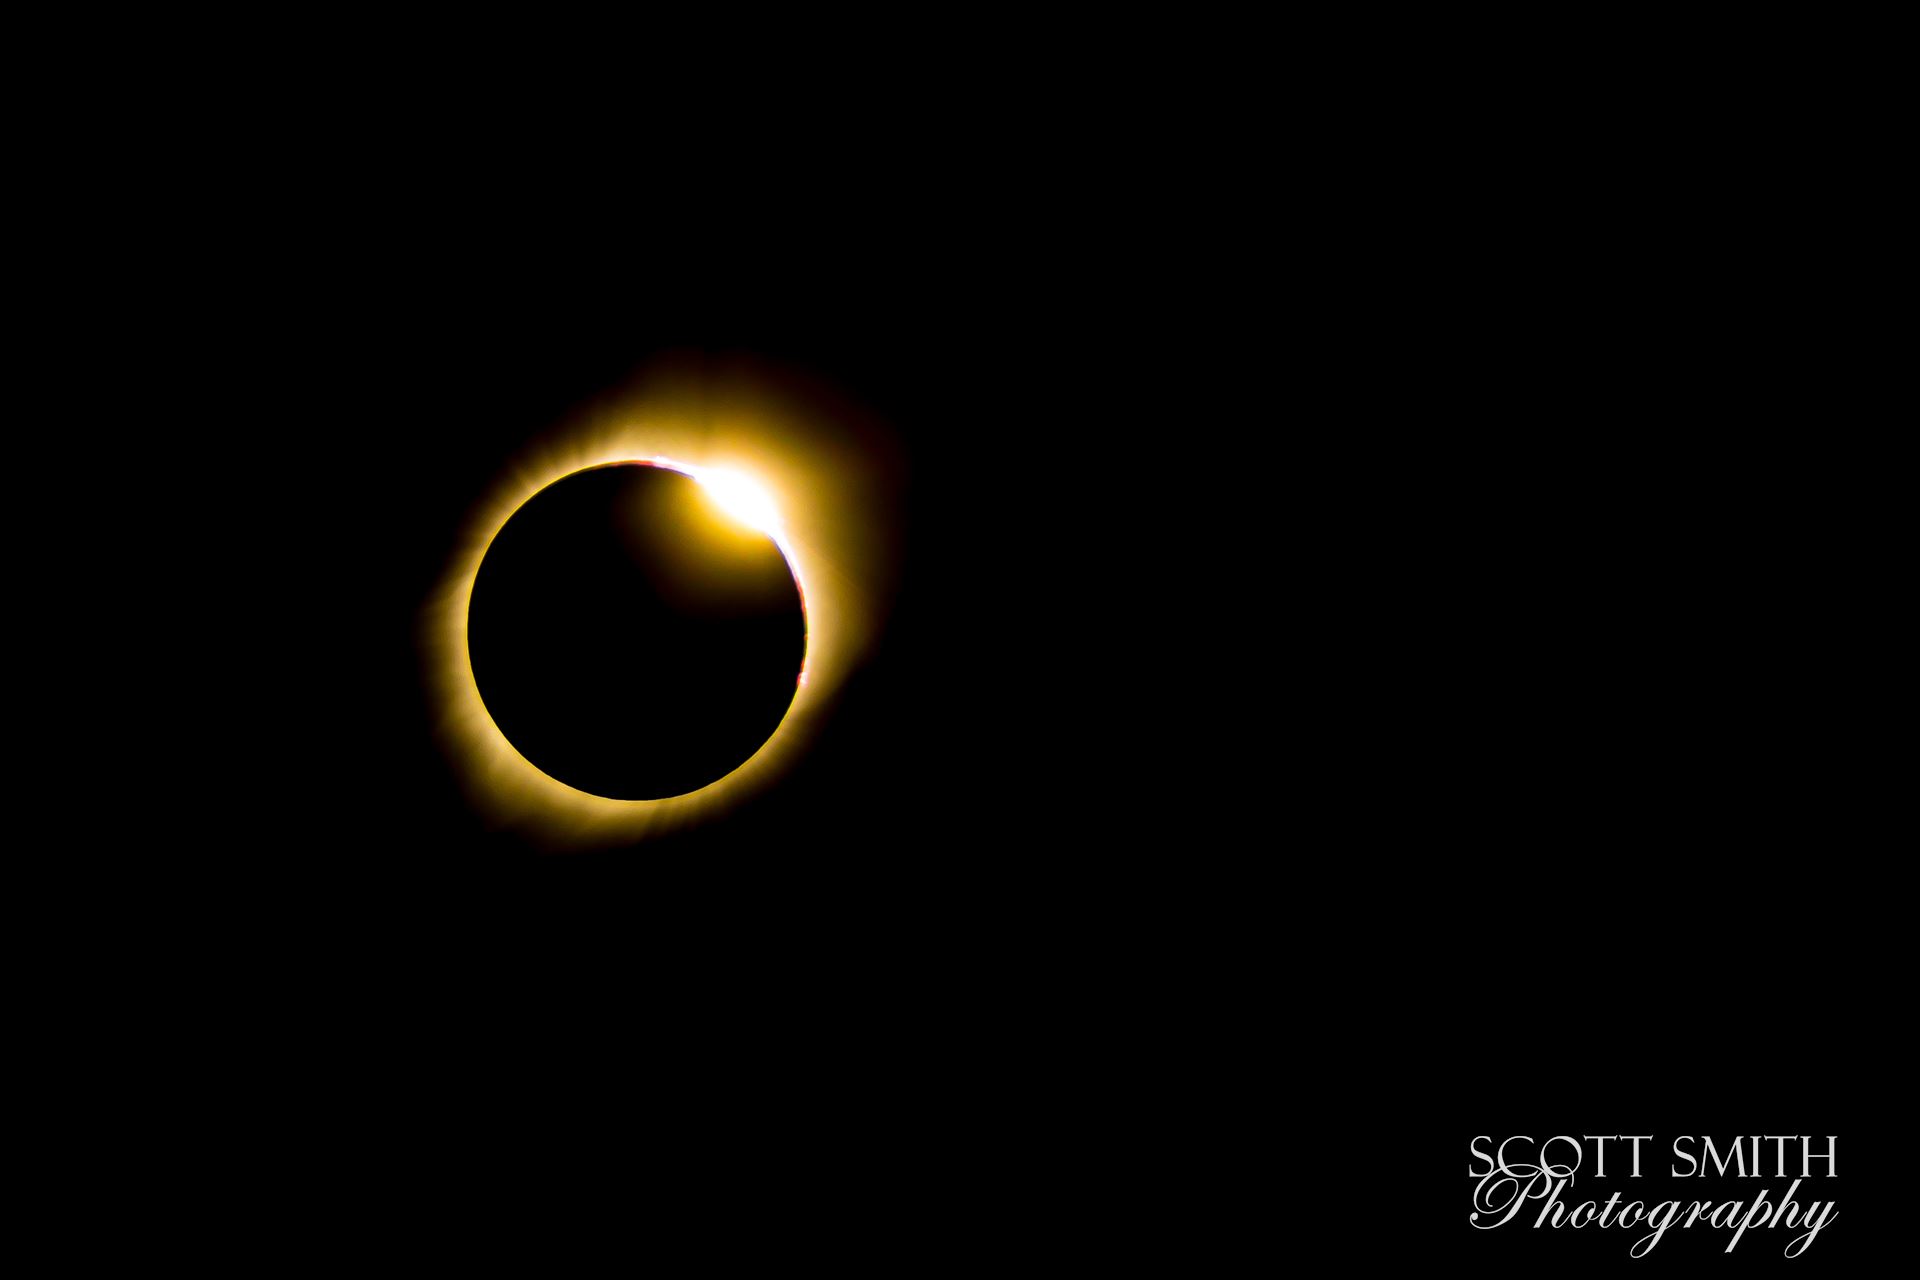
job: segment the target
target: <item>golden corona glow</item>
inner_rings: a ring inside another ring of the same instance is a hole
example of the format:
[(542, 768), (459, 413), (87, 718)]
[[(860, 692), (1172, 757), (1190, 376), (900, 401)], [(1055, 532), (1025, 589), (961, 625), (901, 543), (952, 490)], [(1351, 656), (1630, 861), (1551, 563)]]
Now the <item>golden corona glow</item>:
[[(422, 650), (440, 738), (476, 810), (491, 825), (513, 828), (537, 845), (555, 850), (624, 842), (707, 816), (777, 776), (815, 728), (832, 695), (870, 644), (883, 611), (894, 561), (889, 499), (895, 484), (883, 433), (855, 410), (790, 376), (743, 364), (721, 370), (682, 361), (656, 363), (631, 389), (533, 444), (478, 503), (422, 619)], [(594, 466), (638, 461), (680, 470), (695, 479), (725, 516), (775, 539), (793, 571), (807, 619), (807, 650), (795, 699), (774, 734), (741, 767), (697, 791), (660, 800), (617, 801), (579, 791), (545, 774), (521, 756), (494, 724), (475, 685), (467, 648), (467, 614), (475, 577), (494, 536), (529, 497), (566, 476)]]

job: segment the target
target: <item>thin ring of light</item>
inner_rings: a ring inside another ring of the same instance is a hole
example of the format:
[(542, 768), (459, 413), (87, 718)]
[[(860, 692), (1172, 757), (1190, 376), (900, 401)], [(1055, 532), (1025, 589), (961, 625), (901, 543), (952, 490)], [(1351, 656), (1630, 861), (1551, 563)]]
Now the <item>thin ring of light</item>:
[[(559, 849), (628, 842), (712, 815), (778, 776), (809, 738), (829, 700), (872, 638), (891, 540), (877, 522), (874, 485), (886, 483), (882, 471), (866, 465), (834, 423), (802, 402), (785, 401), (762, 381), (748, 378), (693, 386), (659, 381), (529, 449), (475, 508), (438, 588), (422, 613), (422, 649), (437, 733), (474, 807), (490, 825), (514, 828), (540, 846)], [(637, 461), (687, 473), (725, 503), (728, 479), (748, 476), (770, 497), (777, 516), (765, 530), (785, 556), (800, 591), (807, 630), (805, 659), (794, 700), (771, 737), (740, 767), (694, 792), (658, 800), (614, 800), (572, 788), (539, 770), (512, 746), (487, 712), (474, 679), (467, 647), (467, 610), (478, 569), (494, 537), (527, 499), (567, 475), (600, 466)]]

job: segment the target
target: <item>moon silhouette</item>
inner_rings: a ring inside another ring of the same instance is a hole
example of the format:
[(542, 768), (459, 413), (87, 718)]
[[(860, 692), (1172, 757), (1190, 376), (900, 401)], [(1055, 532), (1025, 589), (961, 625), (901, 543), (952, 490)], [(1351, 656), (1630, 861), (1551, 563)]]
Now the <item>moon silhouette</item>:
[(655, 800), (697, 791), (739, 768), (773, 735), (792, 703), (805, 667), (808, 619), (794, 569), (766, 522), (774, 516), (741, 477), (691, 474), (653, 462), (626, 462), (578, 470), (539, 490), (511, 515), (488, 546), (475, 577), (467, 614), (467, 646), (474, 681), (487, 713), (513, 748), (547, 776), (590, 795), (619, 800)]

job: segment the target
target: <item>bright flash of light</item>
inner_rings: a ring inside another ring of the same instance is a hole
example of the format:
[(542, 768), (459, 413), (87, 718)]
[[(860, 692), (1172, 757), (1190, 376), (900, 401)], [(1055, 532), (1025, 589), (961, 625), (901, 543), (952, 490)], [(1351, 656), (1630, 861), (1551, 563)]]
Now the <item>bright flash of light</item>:
[[(626, 842), (707, 816), (779, 775), (811, 734), (834, 693), (870, 644), (884, 610), (894, 568), (891, 496), (897, 479), (885, 432), (856, 409), (794, 378), (743, 365), (719, 375), (698, 365), (656, 364), (623, 396), (536, 441), (477, 503), (438, 589), (422, 611), (422, 653), (441, 741), (475, 809), (492, 825), (516, 830), (538, 845), (557, 850)], [(622, 462), (644, 462), (683, 472), (696, 480), (722, 514), (773, 539), (787, 559), (801, 594), (808, 629), (804, 670), (785, 718), (758, 751), (734, 771), (694, 792), (658, 800), (615, 800), (576, 790), (540, 771), (511, 745), (488, 714), (473, 677), (467, 645), (467, 613), (478, 569), (494, 537), (521, 505), (547, 486), (582, 469)]]
[(772, 497), (764, 487), (751, 477), (739, 471), (721, 468), (689, 468), (688, 471), (722, 512), (737, 522), (757, 531), (773, 535), (779, 533), (779, 513)]

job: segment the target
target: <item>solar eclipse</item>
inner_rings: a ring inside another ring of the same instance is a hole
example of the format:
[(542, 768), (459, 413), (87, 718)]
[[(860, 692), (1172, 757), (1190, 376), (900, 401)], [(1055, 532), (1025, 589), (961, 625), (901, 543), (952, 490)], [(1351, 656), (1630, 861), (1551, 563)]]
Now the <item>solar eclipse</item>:
[(490, 826), (512, 829), (553, 851), (625, 843), (719, 813), (784, 773), (815, 731), (834, 694), (871, 644), (893, 579), (898, 475), (889, 458), (889, 433), (861, 410), (795, 374), (743, 362), (718, 372), (709, 363), (666, 360), (649, 367), (632, 387), (532, 441), (479, 500), (422, 615), (422, 656), (438, 737), (475, 812)]

